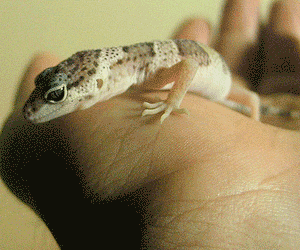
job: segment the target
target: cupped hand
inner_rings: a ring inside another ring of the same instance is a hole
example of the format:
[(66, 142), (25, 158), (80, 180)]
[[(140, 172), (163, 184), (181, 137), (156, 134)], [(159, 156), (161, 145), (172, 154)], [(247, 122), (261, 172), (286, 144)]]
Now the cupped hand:
[[(153, 100), (157, 95), (162, 99), (166, 98), (166, 93), (144, 93), (128, 92), (104, 102), (99, 103), (87, 110), (76, 112), (44, 124), (34, 125), (24, 121), (18, 113), (18, 108), (5, 127), (1, 138), (3, 159), (2, 177), (15, 193), (34, 208), (45, 221), (60, 245), (67, 246), (94, 243), (94, 235), (99, 242), (110, 239), (112, 244), (127, 245), (129, 238), (139, 246), (141, 239), (145, 248), (161, 249), (202, 248), (255, 249), (267, 249), (274, 248), (295, 249), (300, 246), (299, 171), (299, 134), (260, 123), (201, 97), (187, 94), (181, 105), (189, 110), (190, 116), (172, 114), (161, 126), (159, 116), (141, 117), (142, 103)], [(220, 34), (216, 47), (224, 56), (232, 68), (237, 73), (246, 49), (258, 41), (259, 1), (229, 1), (225, 10)], [(23, 104), (33, 87), (33, 79), (43, 69), (60, 62), (52, 56), (42, 55), (35, 60), (23, 81), (20, 92), (27, 93), (18, 98), (17, 105)], [(176, 36), (196, 40), (207, 44), (210, 40), (210, 28), (205, 21), (198, 19), (190, 21)], [(282, 1), (277, 8), (283, 12), (289, 9), (288, 15), (293, 21), (293, 16), (299, 14), (294, 6), (298, 6), (297, 1)], [(277, 18), (278, 26), (274, 25), (274, 15), (270, 25), (276, 30), (284, 20)], [(130, 231), (131, 224), (135, 224), (136, 231)], [(92, 226), (99, 222), (97, 230)], [(135, 218), (137, 212), (141, 220)]]

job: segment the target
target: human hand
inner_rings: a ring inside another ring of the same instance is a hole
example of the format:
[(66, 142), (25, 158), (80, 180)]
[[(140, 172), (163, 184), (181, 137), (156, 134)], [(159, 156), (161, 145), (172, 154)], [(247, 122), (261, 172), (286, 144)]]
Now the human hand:
[[(275, 246), (287, 249), (299, 247), (299, 175), (298, 171), (299, 151), (299, 133), (286, 131), (259, 123), (200, 97), (188, 94), (181, 105), (189, 109), (190, 117), (172, 115), (161, 125), (156, 117), (141, 117), (141, 104), (158, 95), (162, 98), (166, 98), (166, 93), (152, 93), (136, 96), (129, 92), (107, 101), (97, 104), (90, 109), (71, 114), (45, 124), (33, 125), (16, 116), (7, 123), (1, 138), (4, 155), (2, 175), (13, 190), (40, 213), (60, 245), (67, 246), (94, 243), (112, 239), (112, 246), (119, 243), (124, 246), (131, 239), (130, 244), (135, 241), (139, 244), (140, 238), (149, 239), (147, 247), (161, 249), (185, 247), (270, 248)], [(232, 1), (225, 15), (223, 27), (231, 27), (243, 20), (234, 32), (240, 31), (235, 41), (227, 39), (228, 51), (236, 49), (235, 43), (241, 46), (256, 37), (258, 17), (258, 1)], [(193, 20), (176, 37), (193, 39), (207, 43), (209, 39), (209, 27), (203, 20)], [(53, 56), (50, 63), (44, 61), (50, 56), (44, 56), (34, 63), (24, 82), (22, 91), (28, 94), (32, 90), (34, 76), (43, 69), (59, 62)], [(143, 235), (130, 230), (128, 225), (136, 224), (140, 231), (139, 221), (134, 214), (138, 206), (144, 222)], [(20, 185), (27, 187), (28, 195), (20, 194)], [(237, 50), (236, 58), (240, 58), (244, 50)], [(229, 61), (233, 60), (225, 52), (224, 56)], [(99, 231), (95, 229), (94, 224), (99, 224)], [(23, 103), (25, 98), (20, 98), (19, 103)], [(127, 205), (133, 209), (126, 209)], [(234, 60), (231, 65), (235, 67)]]
[[(300, 42), (300, 30), (299, 19), (300, 7), (298, 1), (279, 1), (273, 4), (270, 13), (269, 21), (263, 25), (259, 21), (258, 0), (248, 5), (242, 2), (230, 3), (225, 10), (225, 14), (220, 33), (215, 47), (226, 59), (234, 73), (234, 83), (240, 85), (246, 86), (260, 94), (261, 104), (267, 106), (273, 106), (285, 110), (300, 110), (300, 87), (299, 83), (300, 73)], [(281, 128), (300, 130), (300, 120), (286, 116), (270, 115), (261, 116), (261, 121)], [(249, 11), (248, 15), (239, 16), (237, 8), (243, 8), (245, 12)]]

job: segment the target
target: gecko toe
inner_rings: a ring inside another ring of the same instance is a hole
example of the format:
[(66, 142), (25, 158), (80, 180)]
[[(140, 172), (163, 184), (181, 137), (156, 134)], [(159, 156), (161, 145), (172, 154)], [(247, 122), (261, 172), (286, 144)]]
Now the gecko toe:
[(162, 124), (164, 120), (173, 112), (175, 112), (181, 114), (189, 114), (188, 110), (184, 108), (178, 108), (173, 105), (162, 102), (152, 103), (144, 102), (143, 105), (143, 107), (147, 108), (142, 112), (142, 116), (153, 115), (157, 114), (163, 111), (164, 111), (164, 113), (161, 117), (160, 121)]
[(161, 124), (162, 124), (164, 120), (168, 117), (169, 117), (170, 113), (171, 115), (172, 109), (173, 108), (168, 107), (170, 108), (167, 108), (163, 115), (162, 115), (160, 120)]
[(156, 108), (159, 106), (160, 106), (165, 103), (161, 101), (160, 102), (152, 103), (145, 102), (143, 103), (143, 107), (151, 109)]
[(154, 115), (159, 113), (166, 109), (167, 105), (163, 102), (159, 102), (161, 103), (157, 103), (151, 104), (149, 103), (148, 109), (146, 109), (143, 111), (142, 116), (150, 115)]

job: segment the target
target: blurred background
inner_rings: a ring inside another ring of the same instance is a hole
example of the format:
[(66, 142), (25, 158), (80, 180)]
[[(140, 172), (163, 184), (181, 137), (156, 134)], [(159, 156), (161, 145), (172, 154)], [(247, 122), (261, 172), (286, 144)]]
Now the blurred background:
[[(58, 56), (63, 60), (79, 50), (92, 49), (122, 45), (128, 45), (133, 43), (170, 38), (182, 23), (186, 20), (193, 17), (204, 17), (212, 24), (214, 34), (218, 31), (221, 14), (225, 1), (221, 0), (153, 0), (149, 1), (133, 0), (124, 1), (120, 0), (82, 1), (57, 0), (47, 1), (33, 0), (29, 1), (19, 0), (10, 1), (2, 0), (0, 4), (0, 37), (1, 41), (0, 52), (1, 63), (0, 72), (0, 119), (1, 127), (11, 111), (15, 95), (22, 76), (31, 59), (39, 52), (48, 51)], [(56, 249), (55, 243), (45, 224), (28, 208), (10, 193), (0, 181), (0, 249)], [(261, 7), (262, 21), (267, 18), (269, 6), (273, 0), (262, 0)]]

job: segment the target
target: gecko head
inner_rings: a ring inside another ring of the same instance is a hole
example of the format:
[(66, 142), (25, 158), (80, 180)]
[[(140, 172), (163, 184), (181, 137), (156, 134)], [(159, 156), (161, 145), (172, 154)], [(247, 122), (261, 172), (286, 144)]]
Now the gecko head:
[(35, 123), (44, 122), (58, 117), (61, 112), (57, 111), (67, 106), (67, 100), (68, 92), (67, 87), (69, 80), (65, 73), (60, 71), (57, 66), (46, 69), (36, 77), (35, 82), (36, 88), (30, 96), (25, 105), (23, 109), (23, 113), (25, 118)]

